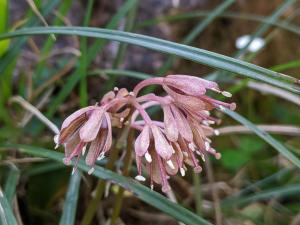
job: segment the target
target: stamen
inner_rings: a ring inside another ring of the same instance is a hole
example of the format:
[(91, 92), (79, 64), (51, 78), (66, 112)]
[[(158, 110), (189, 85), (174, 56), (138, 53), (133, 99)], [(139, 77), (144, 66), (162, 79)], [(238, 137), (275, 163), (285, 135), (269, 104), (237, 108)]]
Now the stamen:
[(142, 182), (147, 180), (146, 179), (146, 178), (141, 175), (137, 175), (135, 178), (137, 180)]
[(168, 160), (167, 163), (171, 169), (175, 169), (175, 167), (172, 161), (170, 160)]
[(152, 161), (152, 157), (151, 156), (147, 151), (145, 154), (145, 158), (147, 162), (151, 163)]
[(205, 148), (207, 151), (210, 147), (210, 143), (205, 141)]
[(195, 145), (193, 143), (189, 143), (188, 146), (190, 150), (195, 151)]
[(184, 168), (181, 167), (180, 170), (181, 176), (184, 177), (185, 176), (185, 172)]
[(104, 158), (105, 158), (104, 152), (103, 152), (98, 156), (97, 160), (99, 161), (103, 159)]
[(155, 189), (154, 188), (154, 185), (152, 183), (150, 186), (151, 190)]
[(86, 151), (86, 147), (85, 145), (82, 149), (82, 156), (84, 156)]
[(124, 117), (121, 117), (120, 120), (121, 123), (125, 122), (124, 121)]
[(231, 98), (229, 97), (232, 97), (232, 94), (231, 93), (226, 91), (223, 91), (221, 92), (223, 96)]
[(214, 134), (217, 136), (221, 135), (220, 134), (219, 130), (214, 130)]
[(112, 89), (116, 92), (120, 90), (119, 89), (118, 87), (114, 87), (114, 89)]
[(54, 142), (56, 145), (55, 144), (55, 148), (56, 150), (59, 146), (59, 134), (58, 134), (54, 136)]
[(211, 88), (211, 90), (216, 92), (218, 93), (222, 92), (221, 91), (215, 88)]
[(95, 171), (95, 168), (93, 166), (88, 172), (89, 176), (90, 175)]
[(135, 96), (134, 92), (129, 92), (129, 94), (127, 95), (134, 96)]
[(185, 151), (182, 152), (185, 157), (187, 158), (188, 157), (188, 153)]

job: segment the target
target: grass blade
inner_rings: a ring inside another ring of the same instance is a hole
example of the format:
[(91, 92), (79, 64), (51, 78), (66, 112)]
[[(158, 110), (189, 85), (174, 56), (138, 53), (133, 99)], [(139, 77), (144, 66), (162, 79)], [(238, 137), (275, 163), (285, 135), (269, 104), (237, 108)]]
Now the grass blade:
[[(102, 38), (127, 43), (141, 46), (147, 48), (179, 56), (209, 66), (227, 71), (258, 80), (298, 93), (300, 93), (300, 86), (292, 85), (291, 83), (295, 83), (299, 84), (299, 81), (295, 78), (279, 73), (257, 66), (253, 64), (236, 59), (209, 51), (172, 42), (156, 38), (143, 35), (120, 31), (96, 28), (76, 27), (38, 27), (34, 28), (28, 28), (0, 35), (0, 40), (27, 35), (50, 34), (69, 34), (89, 37)], [(283, 82), (276, 79), (286, 80), (289, 83)]]
[(286, 158), (291, 161), (294, 165), (300, 168), (300, 160), (290, 151), (283, 145), (266, 132), (260, 129), (245, 118), (240, 115), (237, 113), (232, 111), (225, 108), (223, 110), (223, 107), (221, 111), (225, 113), (235, 120), (239, 122), (250, 129), (258, 136), (268, 143), (281, 154)]
[[(188, 210), (179, 205), (172, 202), (160, 194), (151, 190), (143, 185), (132, 179), (127, 178), (98, 166), (95, 166), (95, 170), (92, 175), (105, 180), (109, 180), (121, 186), (125, 189), (133, 193), (136, 197), (160, 210), (168, 214), (177, 220), (181, 221), (187, 225), (211, 225), (211, 223), (207, 221)], [(42, 148), (32, 146), (12, 144), (1, 144), (0, 148), (9, 148), (18, 149), (20, 152), (36, 156), (49, 158), (57, 161), (62, 162), (64, 155), (61, 153)], [(86, 172), (88, 172), (90, 169), (84, 162), (83, 160), (80, 160), (77, 167)]]
[(81, 176), (80, 172), (78, 170), (72, 175), (71, 176), (68, 189), (67, 192), (62, 214), (59, 225), (73, 225), (75, 222), (76, 212), (80, 186)]
[(13, 211), (10, 204), (1, 189), (0, 190), (0, 224), (3, 225), (18, 225), (16, 221), (16, 219), (13, 213)]
[(16, 188), (18, 184), (20, 176), (20, 170), (13, 164), (9, 164), (10, 169), (5, 183), (4, 189), (4, 193), (6, 197), (8, 202), (11, 204), (13, 200), (16, 190)]

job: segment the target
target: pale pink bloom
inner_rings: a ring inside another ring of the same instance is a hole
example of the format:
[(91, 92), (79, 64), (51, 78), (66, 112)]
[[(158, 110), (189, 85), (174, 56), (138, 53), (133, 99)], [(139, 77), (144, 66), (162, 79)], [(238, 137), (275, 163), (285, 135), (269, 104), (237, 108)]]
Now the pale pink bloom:
[(85, 149), (88, 148), (88, 152), (86, 158), (86, 163), (91, 166), (94, 165), (97, 159), (102, 152), (103, 154), (110, 148), (112, 140), (112, 135), (111, 124), (109, 115), (102, 107), (96, 106), (90, 106), (79, 110), (70, 115), (68, 118), (66, 118), (62, 125), (57, 144), (61, 144), (65, 146), (65, 156), (64, 163), (70, 165), (72, 158), (76, 157), (80, 158), (81, 154), (84, 154)]

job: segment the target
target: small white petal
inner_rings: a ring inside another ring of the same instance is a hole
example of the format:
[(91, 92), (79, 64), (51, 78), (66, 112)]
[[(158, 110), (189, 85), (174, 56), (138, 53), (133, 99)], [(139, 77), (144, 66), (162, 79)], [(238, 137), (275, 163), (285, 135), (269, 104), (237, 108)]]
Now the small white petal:
[(88, 172), (89, 176), (90, 175), (95, 171), (95, 168), (93, 166)]
[(141, 175), (137, 175), (135, 178), (136, 180), (141, 181), (145, 181), (147, 179)]
[(152, 157), (151, 156), (147, 151), (145, 154), (145, 158), (147, 162), (151, 163), (152, 161)]
[(185, 176), (185, 172), (184, 168), (180, 168), (181, 177), (182, 175), (184, 177)]
[(222, 95), (226, 97), (230, 97), (228, 98), (232, 97), (232, 94), (231, 93), (226, 91), (222, 91)]
[(172, 161), (170, 160), (168, 160), (167, 163), (171, 169), (175, 169), (175, 167)]

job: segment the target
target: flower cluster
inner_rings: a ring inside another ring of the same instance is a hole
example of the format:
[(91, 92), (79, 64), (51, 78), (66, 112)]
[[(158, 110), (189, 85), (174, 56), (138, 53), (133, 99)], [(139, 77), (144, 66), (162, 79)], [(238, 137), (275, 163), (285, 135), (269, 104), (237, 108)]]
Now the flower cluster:
[[(214, 155), (217, 160), (221, 156), (211, 145), (211, 141), (207, 136), (218, 135), (218, 131), (209, 126), (220, 121), (209, 114), (212, 109), (225, 107), (234, 110), (236, 104), (222, 102), (206, 96), (207, 89), (231, 98), (230, 92), (221, 91), (217, 83), (199, 78), (186, 75), (169, 75), (165, 77), (153, 78), (142, 81), (134, 88), (133, 92), (128, 92), (125, 88), (120, 89), (116, 88), (104, 96), (99, 104), (82, 108), (71, 115), (62, 123), (60, 134), (54, 138), (57, 145), (62, 144), (65, 148), (65, 156), (64, 163), (69, 165), (74, 157), (78, 160), (83, 154), (87, 165), (91, 166), (90, 174), (97, 160), (101, 160), (112, 145), (112, 127), (120, 127), (127, 122), (131, 128), (140, 131), (134, 144), (138, 174), (135, 178), (140, 181), (147, 180), (142, 174), (143, 169), (148, 171), (151, 188), (153, 188), (154, 183), (161, 184), (163, 193), (170, 189), (168, 182), (169, 176), (179, 173), (184, 176), (187, 169), (186, 165), (193, 167), (196, 174), (202, 170), (199, 160), (205, 161), (208, 153)], [(140, 90), (149, 85), (161, 85), (167, 95), (163, 96), (158, 96), (152, 93), (147, 95), (139, 96)], [(151, 119), (146, 109), (158, 104), (162, 109), (164, 117), (163, 121), (156, 121)]]

